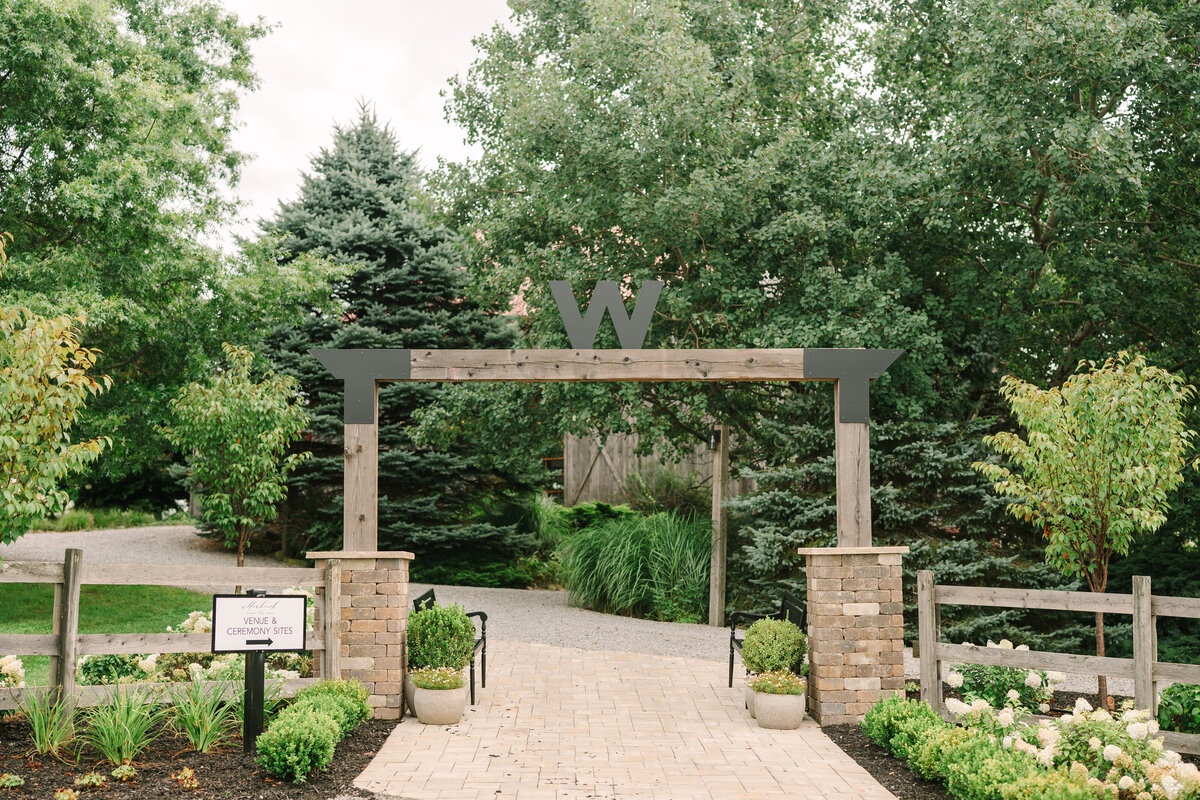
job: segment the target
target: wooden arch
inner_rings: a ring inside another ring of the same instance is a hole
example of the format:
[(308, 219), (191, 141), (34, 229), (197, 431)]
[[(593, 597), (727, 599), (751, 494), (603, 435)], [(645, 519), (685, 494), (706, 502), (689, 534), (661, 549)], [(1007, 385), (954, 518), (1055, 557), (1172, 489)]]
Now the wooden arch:
[[(378, 384), (397, 381), (500, 381), (523, 382), (558, 381), (599, 382), (647, 381), (834, 381), (834, 404), (837, 538), (839, 547), (868, 547), (872, 545), (869, 454), (869, 382), (879, 377), (904, 350), (808, 349), (656, 350), (310, 350), (345, 385), (344, 551), (371, 552), (378, 551)], [(710, 624), (722, 624), (724, 580), (710, 602)], [(714, 539), (714, 564), (719, 552), (722, 579), (724, 570), (724, 542)]]

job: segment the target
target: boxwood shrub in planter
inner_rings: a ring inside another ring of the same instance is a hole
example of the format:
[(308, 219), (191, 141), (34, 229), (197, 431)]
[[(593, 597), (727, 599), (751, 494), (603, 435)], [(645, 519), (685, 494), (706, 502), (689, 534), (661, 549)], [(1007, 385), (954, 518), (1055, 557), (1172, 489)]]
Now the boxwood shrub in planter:
[(747, 631), (742, 646), (742, 659), (748, 673), (746, 695), (746, 704), (752, 718), (756, 717), (755, 693), (750, 684), (756, 674), (770, 672), (785, 671), (801, 674), (805, 671), (803, 662), (807, 649), (807, 638), (798, 626), (788, 620), (762, 619), (754, 622)]
[(467, 689), (460, 669), (426, 667), (411, 673), (415, 689), (415, 708), (418, 719), (422, 724), (449, 725), (459, 723), (468, 699)]
[(475, 638), (475, 627), (460, 605), (438, 606), (434, 605), (425, 607), (412, 613), (408, 618), (407, 639), (407, 659), (408, 673), (404, 687), (406, 703), (411, 710), (416, 711), (415, 687), (412, 681), (412, 671), (429, 668), (445, 668), (460, 672), (467, 666), (473, 653)]
[(754, 701), (755, 713), (759, 726), (766, 729), (791, 730), (798, 728), (802, 722), (806, 711), (805, 679), (788, 670), (780, 670), (761, 673), (755, 677), (751, 684), (755, 694)]

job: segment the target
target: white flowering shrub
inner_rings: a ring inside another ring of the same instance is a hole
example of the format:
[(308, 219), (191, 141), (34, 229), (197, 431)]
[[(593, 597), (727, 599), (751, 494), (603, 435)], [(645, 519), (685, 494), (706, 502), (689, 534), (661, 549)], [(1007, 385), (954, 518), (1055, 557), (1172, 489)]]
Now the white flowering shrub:
[[(1048, 710), (1054, 684), (1062, 679), (1061, 674), (1012, 667), (970, 664), (955, 665), (946, 677), (946, 683), (968, 702), (978, 699), (984, 700), (989, 706), (1000, 707), (1006, 706), (1044, 713)], [(1026, 645), (1015, 646), (1007, 639), (996, 643), (989, 640), (986, 646), (990, 648), (1028, 650)]]
[(0, 687), (9, 688), (25, 688), (25, 672), (22, 660), (13, 655), (0, 656)]

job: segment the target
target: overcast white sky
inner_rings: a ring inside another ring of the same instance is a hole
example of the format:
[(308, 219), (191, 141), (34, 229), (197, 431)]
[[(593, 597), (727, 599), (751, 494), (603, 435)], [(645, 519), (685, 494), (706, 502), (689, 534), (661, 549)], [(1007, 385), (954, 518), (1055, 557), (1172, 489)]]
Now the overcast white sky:
[(225, 0), (224, 5), (246, 21), (261, 16), (278, 27), (254, 46), (254, 63), (261, 82), (258, 90), (243, 96), (240, 116), (243, 127), (234, 138), (235, 147), (255, 157), (245, 168), (236, 194), (244, 201), (239, 224), (220, 238), (228, 245), (234, 233), (254, 235), (256, 219), (272, 215), (277, 201), (295, 196), (301, 171), (308, 168), (309, 157), (330, 141), (333, 124), (353, 121), (360, 98), (374, 103), (379, 118), (390, 123), (404, 149), (419, 148), (423, 165), (433, 167), (438, 156), (456, 160), (471, 154), (458, 129), (444, 120), (442, 90), (451, 76), (464, 73), (477, 56), (470, 40), (510, 16), (504, 0), (338, 0)]

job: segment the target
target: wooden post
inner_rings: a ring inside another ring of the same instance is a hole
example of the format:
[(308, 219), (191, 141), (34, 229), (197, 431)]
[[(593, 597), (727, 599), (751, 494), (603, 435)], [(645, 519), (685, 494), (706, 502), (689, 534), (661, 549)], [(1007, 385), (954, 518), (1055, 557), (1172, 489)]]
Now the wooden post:
[(57, 672), (53, 677), (61, 697), (67, 697), (74, 692), (76, 656), (77, 653), (82, 553), (81, 549), (67, 549), (64, 561), (61, 606), (61, 616), (58, 629), (59, 634)]
[(941, 690), (940, 665), (936, 654), (937, 644), (940, 640), (940, 627), (934, 593), (934, 573), (930, 570), (920, 570), (917, 577), (918, 611), (919, 633), (921, 699), (931, 705), (936, 712), (943, 713), (944, 701)]
[(344, 450), (345, 460), (344, 483), (344, 528), (343, 547), (344, 551), (373, 552), (378, 550), (378, 470), (379, 390), (377, 382), (374, 386), (374, 422), (370, 424), (344, 424)]
[(341, 568), (339, 559), (331, 559), (326, 562), (324, 569), (325, 588), (322, 619), (325, 648), (322, 664), (322, 677), (328, 679), (339, 679), (341, 672), (340, 662), (341, 652), (341, 641), (340, 637), (341, 623), (340, 595), (341, 591)]
[[(62, 582), (54, 584), (52, 616), (52, 634), (58, 638), (61, 634), (63, 619), (63, 606), (64, 586)], [(60, 656), (52, 655), (49, 662), (49, 679), (56, 684), (60, 669)]]
[(712, 526), (710, 572), (709, 625), (719, 627), (725, 625), (726, 562), (727, 548), (727, 514), (724, 504), (729, 475), (729, 445), (730, 429), (728, 425), (722, 424), (714, 427), (716, 439), (713, 455), (712, 480)]
[(834, 383), (834, 401), (837, 546), (842, 547), (870, 547), (872, 543), (872, 524), (870, 498), (869, 435), (869, 422), (841, 422), (841, 379)]
[(1155, 621), (1151, 608), (1151, 579), (1147, 576), (1133, 576), (1133, 648), (1135, 708), (1151, 710), (1152, 715), (1156, 713), (1156, 693), (1153, 678), (1154, 664), (1157, 658), (1154, 633)]

